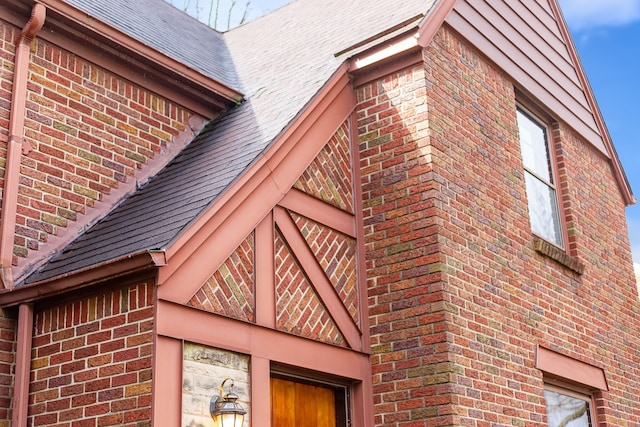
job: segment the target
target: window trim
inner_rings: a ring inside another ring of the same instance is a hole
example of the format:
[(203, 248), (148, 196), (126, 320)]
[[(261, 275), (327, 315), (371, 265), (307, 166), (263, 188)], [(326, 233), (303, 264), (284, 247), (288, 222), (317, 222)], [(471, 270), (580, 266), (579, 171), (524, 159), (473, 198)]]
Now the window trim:
[[(554, 378), (562, 378), (565, 382), (569, 381), (587, 388), (608, 391), (608, 387), (605, 372), (602, 368), (589, 364), (573, 358), (556, 352), (541, 346), (537, 344), (535, 354), (535, 367)], [(549, 378), (546, 374), (545, 381)]]
[(608, 391), (608, 385), (604, 369), (554, 351), (536, 344), (535, 353), (535, 367), (542, 371), (544, 384), (544, 388), (551, 387), (557, 387), (566, 391), (571, 391), (580, 395), (590, 397), (592, 413), (591, 415), (593, 427), (601, 427), (597, 414), (596, 398), (602, 398), (602, 391)]
[[(530, 220), (530, 228), (533, 235), (538, 238), (552, 245), (562, 251), (568, 254), (569, 242), (569, 237), (566, 222), (565, 208), (563, 202), (561, 183), (559, 182), (558, 159), (556, 149), (556, 137), (554, 136), (552, 123), (554, 122), (548, 115), (538, 109), (521, 102), (516, 103), (516, 113), (519, 111), (525, 116), (538, 125), (543, 128), (546, 138), (546, 142), (548, 150), (548, 162), (550, 165), (551, 182), (547, 181), (531, 170), (524, 165), (524, 160), (522, 163), (523, 171), (530, 174), (536, 179), (547, 185), (554, 190), (556, 206), (558, 218), (560, 236), (562, 240), (562, 246), (546, 238), (535, 232), (531, 226), (531, 213), (527, 204)], [(519, 131), (518, 133), (518, 143), (521, 145)], [(527, 193), (527, 199), (531, 196)]]

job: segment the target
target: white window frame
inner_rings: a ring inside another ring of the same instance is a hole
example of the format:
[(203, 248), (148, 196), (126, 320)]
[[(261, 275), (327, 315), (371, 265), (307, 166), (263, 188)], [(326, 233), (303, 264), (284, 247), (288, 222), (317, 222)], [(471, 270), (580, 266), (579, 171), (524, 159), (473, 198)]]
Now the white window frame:
[(540, 115), (534, 113), (521, 105), (517, 105), (517, 112), (536, 125), (543, 131), (546, 154), (549, 171), (549, 181), (525, 165), (524, 156), (522, 152), (522, 143), (520, 133), (520, 124), (518, 121), (518, 138), (521, 148), (521, 154), (523, 157), (523, 168), (525, 175), (525, 183), (527, 175), (538, 182), (542, 183), (553, 192), (553, 197), (551, 201), (554, 205), (550, 207), (552, 211), (552, 216), (555, 207), (555, 221), (552, 225), (557, 238), (547, 236), (542, 232), (536, 231), (535, 226), (534, 209), (532, 209), (533, 197), (533, 193), (527, 186), (526, 190), (528, 202), (528, 208), (532, 233), (544, 240), (563, 250), (567, 247), (567, 236), (561, 200), (560, 190), (557, 181), (557, 159), (554, 146), (551, 135), (550, 128), (546, 121), (540, 118)]

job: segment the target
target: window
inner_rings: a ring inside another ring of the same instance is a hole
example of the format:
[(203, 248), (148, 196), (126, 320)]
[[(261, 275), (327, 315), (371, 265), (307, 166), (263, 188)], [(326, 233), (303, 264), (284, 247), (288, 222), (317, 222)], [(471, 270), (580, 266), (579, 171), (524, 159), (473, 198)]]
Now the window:
[(602, 398), (601, 391), (608, 390), (606, 377), (603, 369), (545, 348), (540, 346), (536, 346), (535, 366), (543, 372), (544, 382), (544, 395), (546, 403), (548, 426), (553, 427), (596, 427), (594, 397)]
[(532, 231), (537, 235), (559, 247), (564, 247), (562, 227), (560, 220), (552, 159), (547, 128), (544, 124), (522, 109), (517, 109), (517, 117), (521, 149), (525, 174), (526, 189), (528, 200), (528, 205)]
[(592, 401), (591, 396), (581, 394), (573, 391), (550, 385), (546, 385), (544, 394), (546, 402), (548, 425), (550, 427), (591, 427), (595, 426), (592, 417)]

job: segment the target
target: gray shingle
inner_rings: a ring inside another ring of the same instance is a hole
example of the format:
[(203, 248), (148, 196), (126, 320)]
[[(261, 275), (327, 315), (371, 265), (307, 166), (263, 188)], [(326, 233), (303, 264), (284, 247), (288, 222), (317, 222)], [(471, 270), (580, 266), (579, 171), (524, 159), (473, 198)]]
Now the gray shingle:
[[(336, 58), (334, 54), (430, 9), (434, 0), (406, 0), (399, 2), (388, 0), (300, 0), (225, 34), (224, 39), (232, 56), (239, 81), (247, 98), (244, 102), (210, 125), (149, 183), (126, 200), (105, 218), (81, 236), (36, 273), (27, 278), (26, 283), (33, 283), (146, 249), (155, 250), (166, 248), (233, 183), (305, 107), (346, 58)], [(111, 5), (112, 0), (72, 0)]]
[(203, 24), (162, 0), (64, 0), (69, 4), (97, 19), (108, 24), (143, 43), (189, 67), (235, 90), (239, 88), (231, 59), (222, 34)]

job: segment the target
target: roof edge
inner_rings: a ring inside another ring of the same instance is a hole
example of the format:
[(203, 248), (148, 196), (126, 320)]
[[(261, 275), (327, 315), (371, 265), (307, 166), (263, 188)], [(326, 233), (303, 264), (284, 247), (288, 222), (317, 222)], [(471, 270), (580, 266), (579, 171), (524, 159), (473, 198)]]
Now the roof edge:
[(112, 279), (160, 267), (167, 265), (165, 250), (145, 250), (99, 264), (39, 282), (32, 283), (9, 290), (0, 291), (0, 307), (9, 307), (24, 303), (32, 302), (87, 287), (99, 283), (103, 283)]
[(173, 73), (211, 90), (218, 94), (232, 104), (240, 102), (244, 97), (243, 93), (211, 77), (207, 76), (183, 63), (149, 46), (106, 23), (61, 0), (40, 0), (38, 1), (52, 11), (81, 27), (87, 29), (92, 33), (118, 44), (138, 56), (154, 63), (161, 69), (165, 70), (169, 73)]
[(419, 29), (418, 44), (423, 47), (427, 47), (430, 43), (437, 32), (443, 24), (447, 16), (453, 9), (457, 1), (458, 0), (436, 0), (429, 12), (420, 24)]
[[(184, 267), (197, 261), (190, 255), (212, 244), (216, 247), (206, 253), (220, 252), (223, 245), (229, 246), (225, 258), (236, 246), (231, 242), (212, 242), (208, 237), (221, 230), (227, 230), (230, 226), (236, 233), (243, 234), (234, 221), (241, 217), (240, 210), (245, 213), (249, 210), (249, 214), (243, 218), (246, 233), (257, 226), (271, 208), (281, 200), (299, 175), (304, 172), (305, 167), (300, 170), (293, 168), (277, 168), (280, 164), (308, 149), (296, 142), (309, 135), (314, 135), (313, 140), (324, 144), (335, 130), (328, 131), (328, 123), (342, 123), (352, 112), (356, 102), (355, 96), (348, 73), (348, 64), (344, 63), (327, 81), (320, 90), (273, 140), (236, 179), (231, 182), (225, 189), (166, 246), (169, 266), (160, 270), (158, 280), (161, 299), (177, 300), (191, 291), (184, 286), (184, 274), (194, 278), (194, 270)], [(257, 192), (263, 192), (270, 197), (253, 198), (255, 203), (245, 203)], [(325, 114), (335, 100), (342, 107)], [(182, 283), (179, 287), (171, 285), (176, 283)]]

